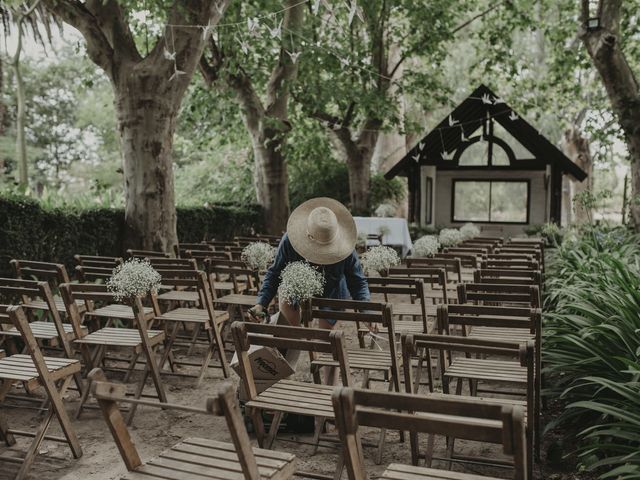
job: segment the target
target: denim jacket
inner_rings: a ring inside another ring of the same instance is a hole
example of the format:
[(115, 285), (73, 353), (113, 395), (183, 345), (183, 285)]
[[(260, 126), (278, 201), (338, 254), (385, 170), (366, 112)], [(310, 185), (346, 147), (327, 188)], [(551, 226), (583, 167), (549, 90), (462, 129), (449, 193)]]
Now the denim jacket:
[[(318, 266), (325, 278), (324, 298), (343, 299), (350, 299), (364, 301), (370, 300), (369, 288), (356, 252), (354, 251), (349, 257), (335, 264)], [(258, 298), (258, 303), (266, 307), (276, 295), (280, 282), (280, 273), (288, 263), (306, 260), (293, 249), (286, 233), (282, 239), (278, 248), (274, 262), (266, 273)]]

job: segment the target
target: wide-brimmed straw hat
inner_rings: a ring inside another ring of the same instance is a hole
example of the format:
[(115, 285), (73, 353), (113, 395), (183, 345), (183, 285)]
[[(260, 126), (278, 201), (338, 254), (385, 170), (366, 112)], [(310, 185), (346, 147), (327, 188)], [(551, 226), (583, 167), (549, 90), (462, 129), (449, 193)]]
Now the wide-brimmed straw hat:
[(290, 242), (297, 253), (313, 264), (326, 265), (337, 263), (348, 257), (352, 252), (355, 246), (357, 238), (357, 231), (354, 219), (348, 209), (339, 202), (330, 198), (320, 197), (306, 201), (295, 209), (289, 218), (287, 226), (287, 232)]

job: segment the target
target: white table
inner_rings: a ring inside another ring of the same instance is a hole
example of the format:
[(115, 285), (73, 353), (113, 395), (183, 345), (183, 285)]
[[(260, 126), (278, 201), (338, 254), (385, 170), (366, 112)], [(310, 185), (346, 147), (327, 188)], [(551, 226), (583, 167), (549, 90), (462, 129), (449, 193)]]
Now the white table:
[[(379, 235), (379, 230), (382, 225), (388, 227), (389, 232), (383, 238), (383, 244), (392, 246), (401, 247), (402, 257), (405, 257), (413, 248), (406, 219), (402, 218), (372, 217), (354, 217), (358, 233)], [(372, 244), (378, 243), (374, 241)]]

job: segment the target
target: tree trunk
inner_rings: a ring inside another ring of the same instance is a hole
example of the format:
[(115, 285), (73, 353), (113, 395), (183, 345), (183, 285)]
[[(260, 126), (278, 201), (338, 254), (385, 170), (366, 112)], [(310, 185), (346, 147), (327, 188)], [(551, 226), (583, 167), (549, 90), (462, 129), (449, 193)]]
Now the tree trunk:
[(131, 76), (123, 94), (116, 92), (116, 104), (122, 149), (125, 192), (126, 246), (168, 252), (177, 242), (175, 200), (172, 164), (172, 150), (177, 114), (177, 110), (169, 100), (155, 96), (160, 80), (135, 81), (136, 76)]
[[(16, 159), (18, 164), (19, 176), (19, 185), (23, 188), (28, 188), (28, 161), (26, 147), (25, 127), (26, 119), (26, 102), (24, 82), (21, 71), (19, 57), (18, 55), (14, 60), (13, 65), (16, 82), (16, 101), (17, 105), (16, 120)], [(20, 32), (18, 35), (21, 36)]]
[[(282, 154), (284, 139), (275, 131), (261, 127), (250, 130), (255, 163), (255, 175), (254, 179), (257, 201), (263, 208), (266, 221), (265, 225), (269, 234), (281, 234), (286, 228), (290, 210), (290, 205), (288, 191), (288, 175), (286, 161)], [(260, 121), (261, 125), (265, 122)]]
[[(587, 177), (583, 182), (573, 181), (572, 196), (584, 191), (592, 189), (592, 182), (593, 166), (589, 141), (575, 125), (564, 132), (562, 148), (565, 154), (569, 158), (587, 173)], [(574, 216), (575, 223), (585, 223), (589, 221), (588, 212), (581, 208), (577, 209), (573, 209), (571, 203), (567, 207), (572, 208)]]
[[(586, 48), (603, 82), (612, 106), (613, 110), (624, 133), (631, 163), (631, 176), (632, 196), (630, 204), (630, 213), (636, 232), (640, 232), (640, 88), (636, 78), (621, 49), (620, 30), (620, 21), (622, 4), (621, 0), (601, 0), (599, 16), (602, 27), (595, 30), (588, 30), (584, 27), (581, 37)], [(584, 26), (589, 16), (589, 0), (582, 0), (582, 21)]]

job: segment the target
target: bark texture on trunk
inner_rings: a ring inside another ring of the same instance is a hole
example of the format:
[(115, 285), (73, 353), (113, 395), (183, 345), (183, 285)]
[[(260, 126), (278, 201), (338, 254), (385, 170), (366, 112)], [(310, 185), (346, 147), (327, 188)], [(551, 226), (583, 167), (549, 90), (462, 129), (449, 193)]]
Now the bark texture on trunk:
[[(578, 193), (588, 190), (592, 190), (593, 180), (592, 181), (593, 167), (589, 141), (582, 133), (578, 127), (574, 125), (564, 132), (562, 147), (565, 154), (569, 158), (587, 173), (587, 177), (583, 182), (572, 181), (572, 193), (571, 198)], [(577, 223), (585, 223), (589, 221), (588, 212), (581, 208), (575, 210), (570, 202), (567, 206), (573, 213), (573, 221)]]
[(274, 66), (267, 81), (264, 102), (261, 98), (257, 87), (247, 71), (241, 68), (231, 74), (225, 70), (225, 54), (214, 42), (210, 41), (211, 61), (202, 58), (200, 63), (201, 71), (209, 84), (214, 85), (218, 79), (223, 78), (225, 87), (232, 89), (240, 106), (244, 122), (251, 140), (255, 166), (254, 182), (257, 202), (263, 207), (266, 227), (269, 233), (278, 234), (285, 230), (290, 211), (287, 164), (283, 151), (287, 135), (291, 128), (288, 118), (288, 109), (291, 83), (296, 79), (298, 69), (290, 54), (298, 51), (297, 33), (302, 27), (305, 5), (298, 0), (285, 0), (282, 5), (285, 12), (283, 21), (281, 46), (277, 62)]
[(190, 2), (176, 2), (167, 13), (168, 24), (181, 26), (166, 27), (164, 35), (144, 58), (138, 51), (122, 6), (117, 0), (88, 0), (82, 3), (71, 0), (43, 0), (49, 9), (67, 23), (78, 29), (85, 39), (89, 57), (108, 74), (113, 86), (121, 140), (126, 204), (125, 217), (127, 228), (126, 246), (170, 252), (177, 242), (175, 198), (172, 165), (172, 148), (177, 116), (182, 99), (204, 50), (205, 36), (201, 28), (194, 28), (189, 25), (215, 25), (219, 20), (229, 0), (194, 0)]
[[(621, 16), (622, 0), (601, 0), (599, 13), (601, 28), (594, 30), (589, 30), (585, 28), (581, 34), (582, 40), (602, 80), (612, 106), (613, 110), (624, 133), (631, 163), (631, 174), (632, 200), (630, 204), (630, 212), (636, 231), (640, 232), (640, 173), (640, 89), (637, 80), (626, 59), (621, 47), (620, 22)], [(582, 22), (585, 27), (589, 14), (589, 0), (582, 0)]]

